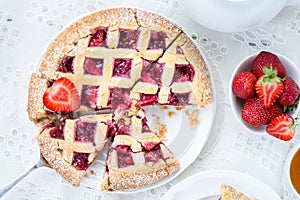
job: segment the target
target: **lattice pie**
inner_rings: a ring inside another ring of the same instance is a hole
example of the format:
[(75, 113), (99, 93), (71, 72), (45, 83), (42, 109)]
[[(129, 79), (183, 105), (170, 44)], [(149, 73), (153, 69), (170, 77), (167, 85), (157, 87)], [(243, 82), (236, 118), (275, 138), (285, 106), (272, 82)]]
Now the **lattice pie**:
[[(111, 139), (110, 148), (107, 159), (107, 165), (102, 188), (108, 190), (120, 190), (138, 188), (158, 181), (164, 177), (171, 175), (179, 169), (179, 164), (171, 152), (149, 127), (141, 107), (158, 105), (173, 106), (198, 105), (202, 107), (212, 102), (212, 92), (210, 75), (205, 63), (199, 51), (186, 34), (175, 24), (159, 15), (140, 10), (125, 8), (115, 8), (96, 12), (85, 17), (74, 23), (58, 35), (50, 45), (41, 62), (37, 73), (31, 75), (28, 99), (28, 113), (30, 120), (43, 125), (37, 138), (40, 145), (42, 154), (50, 165), (67, 180), (75, 186), (79, 185), (81, 179), (105, 143)], [(102, 109), (110, 109), (111, 114), (98, 114)]]

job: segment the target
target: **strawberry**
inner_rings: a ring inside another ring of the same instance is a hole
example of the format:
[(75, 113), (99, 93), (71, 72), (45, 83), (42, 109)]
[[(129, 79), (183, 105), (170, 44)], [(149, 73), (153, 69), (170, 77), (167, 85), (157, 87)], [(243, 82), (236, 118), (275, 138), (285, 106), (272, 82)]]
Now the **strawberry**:
[(53, 83), (51, 87), (48, 88), (45, 92), (43, 96), (43, 102), (46, 107), (51, 110), (57, 112), (69, 112), (77, 110), (80, 106), (80, 99), (77, 91), (75, 86), (69, 79), (65, 78), (59, 78)]
[(275, 68), (273, 71), (272, 67), (268, 68), (267, 67), (263, 67), (263, 68), (265, 75), (262, 75), (257, 81), (255, 87), (256, 92), (265, 108), (270, 108), (279, 97), (282, 93), (284, 89), (284, 86), (281, 78), (277, 77), (277, 71)]
[(288, 114), (281, 114), (274, 118), (266, 128), (267, 132), (271, 135), (281, 140), (287, 141), (292, 139), (294, 137), (295, 131), (295, 126), (293, 117)]
[(283, 113), (283, 109), (282, 108), (279, 104), (275, 103), (268, 109), (264, 108), (259, 98), (258, 97), (254, 97), (246, 100), (242, 110), (242, 119), (247, 123), (252, 126), (256, 127), (261, 125), (265, 125), (267, 124), (276, 116)]
[(281, 105), (288, 106), (293, 105), (297, 99), (300, 94), (300, 90), (299, 87), (295, 81), (290, 77), (286, 77), (284, 81), (283, 82), (284, 86), (284, 90), (280, 97), (279, 97), (278, 101)]
[(263, 67), (265, 66), (269, 68), (271, 66), (274, 68), (272, 69), (277, 69), (278, 75), (280, 78), (284, 78), (286, 75), (286, 71), (284, 67), (277, 56), (274, 54), (269, 52), (263, 51), (256, 56), (256, 57), (253, 62), (251, 72), (258, 78), (263, 75), (264, 75), (263, 71)]
[(255, 76), (250, 72), (241, 72), (235, 76), (232, 85), (232, 89), (233, 91), (236, 95), (237, 96), (244, 99), (252, 98), (255, 94), (255, 85), (257, 80)]

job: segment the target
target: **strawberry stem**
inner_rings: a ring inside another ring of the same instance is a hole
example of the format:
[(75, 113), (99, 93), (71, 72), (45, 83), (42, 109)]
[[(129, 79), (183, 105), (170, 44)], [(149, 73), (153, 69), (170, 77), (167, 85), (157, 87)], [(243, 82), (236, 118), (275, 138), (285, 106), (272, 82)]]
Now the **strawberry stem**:
[(281, 78), (277, 76), (277, 69), (273, 69), (272, 65), (270, 65), (270, 68), (269, 68), (265, 66), (264, 65), (262, 69), (264, 73), (265, 74), (262, 81), (262, 86), (264, 86), (266, 82), (281, 82), (286, 78)]

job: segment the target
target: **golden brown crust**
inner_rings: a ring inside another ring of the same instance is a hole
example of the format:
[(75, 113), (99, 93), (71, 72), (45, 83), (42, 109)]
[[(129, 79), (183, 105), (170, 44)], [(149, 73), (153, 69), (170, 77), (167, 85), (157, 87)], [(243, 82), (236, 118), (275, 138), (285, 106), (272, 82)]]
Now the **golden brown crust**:
[(100, 188), (103, 190), (113, 191), (116, 190), (124, 190), (135, 189), (143, 187), (157, 182), (162, 179), (175, 173), (179, 169), (180, 165), (178, 161), (174, 160), (174, 162), (170, 162), (165, 166), (158, 168), (153, 167), (148, 170), (143, 170), (139, 171), (139, 170), (132, 172), (124, 171), (113, 169), (110, 170), (109, 173), (105, 173), (104, 177), (104, 181)]
[(236, 189), (229, 185), (223, 184), (221, 186), (221, 199), (224, 200), (250, 200), (252, 199), (248, 197), (244, 194), (240, 192)]
[(47, 115), (44, 109), (43, 100), (43, 95), (46, 90), (48, 86), (48, 82), (46, 79), (42, 79), (35, 73), (34, 72), (31, 76), (29, 85), (28, 98), (27, 110), (29, 118), (32, 121), (38, 121), (39, 119), (47, 117)]

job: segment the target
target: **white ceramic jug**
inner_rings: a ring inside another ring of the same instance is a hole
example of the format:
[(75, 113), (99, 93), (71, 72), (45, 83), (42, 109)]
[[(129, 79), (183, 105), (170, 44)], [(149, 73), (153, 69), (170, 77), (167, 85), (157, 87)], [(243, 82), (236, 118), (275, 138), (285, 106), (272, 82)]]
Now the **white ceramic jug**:
[(258, 27), (268, 22), (272, 19), (281, 11), (284, 6), (289, 5), (300, 2), (300, 0), (179, 0), (185, 14), (186, 14), (193, 18), (197, 22), (202, 25), (213, 30), (224, 32), (237, 32), (244, 31)]

